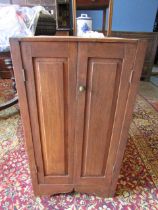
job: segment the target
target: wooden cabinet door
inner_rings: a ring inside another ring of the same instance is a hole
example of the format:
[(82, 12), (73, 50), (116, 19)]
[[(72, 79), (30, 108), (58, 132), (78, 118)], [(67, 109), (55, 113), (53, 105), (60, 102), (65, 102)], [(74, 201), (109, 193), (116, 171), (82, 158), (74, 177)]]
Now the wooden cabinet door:
[[(25, 130), (26, 130), (25, 134), (31, 133), (32, 137), (31, 141), (27, 135), (26, 141), (28, 153), (29, 153), (32, 177), (35, 177), (33, 182), (34, 188), (36, 194), (50, 194), (64, 192), (68, 192), (73, 190), (73, 173), (74, 141), (74, 133), (75, 129), (74, 118), (75, 112), (76, 68), (77, 46), (75, 42), (67, 43), (69, 42), (51, 42), (48, 41), (44, 42), (21, 42), (21, 51), (23, 70), (23, 74), (25, 74), (25, 86), (28, 109), (31, 127), (31, 130), (27, 130), (28, 126), (25, 121), (26, 109), (22, 110), (22, 114)], [(21, 82), (22, 78), (17, 79), (18, 91), (22, 88)], [(16, 78), (19, 78), (19, 72), (22, 76), (22, 68), (18, 71), (16, 67)], [(21, 103), (23, 103), (24, 97), (19, 94)], [(36, 165), (36, 170), (33, 164), (34, 161)]]
[(143, 63), (144, 55), (144, 45), (137, 45), (137, 43), (79, 43), (78, 65), (77, 92), (78, 97), (77, 108), (76, 139), (75, 164), (75, 187), (76, 191), (91, 193), (108, 196), (113, 195), (116, 185), (120, 167), (122, 160), (125, 147), (130, 120), (138, 81)]

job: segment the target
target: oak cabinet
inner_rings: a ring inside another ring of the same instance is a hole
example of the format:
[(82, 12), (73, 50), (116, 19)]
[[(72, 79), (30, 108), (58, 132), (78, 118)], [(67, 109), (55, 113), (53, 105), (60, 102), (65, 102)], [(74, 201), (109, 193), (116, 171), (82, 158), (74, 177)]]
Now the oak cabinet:
[(70, 192), (74, 190), (81, 192), (92, 193), (103, 196), (110, 196), (114, 195), (127, 137), (137, 86), (144, 60), (146, 43), (144, 41), (124, 39), (89, 39), (72, 37), (67, 37), (41, 38), (38, 37), (34, 38), (12, 39), (11, 44), (12, 57), (20, 102), (20, 106), (25, 135), (26, 145), (29, 158), (33, 187), (36, 195), (52, 194), (59, 193)]

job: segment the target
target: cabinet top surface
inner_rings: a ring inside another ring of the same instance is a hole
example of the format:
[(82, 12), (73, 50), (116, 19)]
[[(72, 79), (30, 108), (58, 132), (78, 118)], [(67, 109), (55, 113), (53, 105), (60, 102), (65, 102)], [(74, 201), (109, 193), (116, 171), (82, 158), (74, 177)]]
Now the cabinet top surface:
[(96, 43), (102, 42), (109, 43), (118, 42), (116, 43), (125, 42), (135, 43), (138, 42), (139, 39), (120, 38), (113, 37), (97, 38), (86, 38), (74, 36), (40, 36), (38, 37), (34, 37), (18, 38), (11, 38), (10, 40), (22, 42), (54, 42), (52, 41), (61, 42), (65, 41), (70, 42), (98, 42)]

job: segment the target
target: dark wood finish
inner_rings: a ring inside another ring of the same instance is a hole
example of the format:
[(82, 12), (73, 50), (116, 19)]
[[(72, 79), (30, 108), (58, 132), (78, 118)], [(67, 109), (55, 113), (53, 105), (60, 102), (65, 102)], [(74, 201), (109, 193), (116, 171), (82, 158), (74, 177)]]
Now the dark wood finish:
[(69, 36), (69, 31), (59, 31), (61, 30), (55, 32), (57, 33), (54, 35), (59, 36)]
[(12, 76), (13, 78), (13, 69), (12, 65), (11, 56), (9, 52), (6, 52), (2, 53), (1, 51), (0, 56), (0, 79), (11, 79)]
[[(103, 196), (110, 196), (114, 195), (115, 189), (126, 144), (129, 125), (131, 118), (136, 92), (145, 54), (145, 41), (122, 39), (91, 39), (71, 37), (57, 37), (51, 38), (44, 37), (42, 38), (34, 38), (12, 39), (11, 44), (12, 55), (18, 91), (20, 99), (20, 105), (24, 128), (26, 144), (30, 162), (31, 173), (34, 190), (36, 195), (51, 194), (75, 190), (80, 192), (93, 193)], [(25, 75), (25, 82), (24, 82), (22, 69), (24, 69)]]
[[(0, 53), (0, 79), (12, 79), (12, 85), (15, 95), (16, 93), (16, 88), (14, 76), (12, 63), (11, 56), (9, 52), (3, 52), (5, 53)], [(14, 98), (2, 104), (0, 104), (0, 111), (10, 107), (18, 103), (18, 98), (16, 95)]]
[(106, 19), (106, 9), (104, 9), (103, 11), (103, 15), (102, 19), (103, 17), (102, 22), (102, 32), (105, 33)]
[(110, 0), (109, 7), (109, 12), (108, 23), (107, 32), (107, 36), (110, 36), (111, 34), (112, 29), (112, 25), (113, 11), (113, 0)]
[[(156, 52), (154, 63), (154, 64), (158, 65), (158, 46)], [(153, 74), (153, 73), (152, 72), (152, 74)], [(157, 74), (158, 74), (158, 73), (157, 72)]]
[(73, 21), (73, 35), (75, 36), (77, 32), (76, 26), (77, 28), (76, 23), (76, 17), (77, 19), (76, 14), (77, 7), (76, 4), (76, 0), (72, 0), (72, 9), (73, 13), (72, 11)]
[(142, 72), (141, 78), (147, 81), (149, 81), (152, 73), (152, 69), (154, 64), (154, 61), (158, 44), (158, 32), (141, 32), (143, 33), (135, 32), (126, 32), (112, 31), (111, 36), (115, 37), (128, 38), (135, 38), (148, 40), (146, 41), (148, 42), (147, 49), (144, 64)]
[[(154, 25), (154, 30), (153, 31), (158, 33), (158, 9), (157, 12)], [(156, 53), (155, 57), (154, 64), (158, 65), (158, 45), (157, 47)], [(158, 73), (157, 72), (157, 74), (158, 74)]]
[(77, 8), (80, 9), (101, 9), (107, 7), (108, 7), (109, 3), (109, 0), (85, 0), (87, 1), (83, 0), (76, 0)]

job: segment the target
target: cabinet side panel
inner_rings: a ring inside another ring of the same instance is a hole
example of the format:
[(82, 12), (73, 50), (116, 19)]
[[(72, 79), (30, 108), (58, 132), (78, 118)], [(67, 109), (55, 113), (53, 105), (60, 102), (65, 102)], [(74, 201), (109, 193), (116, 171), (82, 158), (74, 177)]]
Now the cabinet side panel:
[(64, 103), (67, 99), (66, 87), (65, 85), (66, 81), (67, 67), (67, 61), (63, 59), (41, 59), (34, 59), (35, 69), (36, 86), (38, 104), (39, 120), (40, 123), (41, 139), (43, 158), (44, 170), (45, 176), (52, 175), (67, 175), (67, 153), (65, 144), (67, 144), (67, 140), (65, 136), (67, 129), (65, 121), (67, 112)]
[(82, 168), (82, 177), (89, 176), (104, 176), (105, 172), (106, 158), (105, 153), (109, 152), (108, 151), (109, 143), (109, 139), (110, 119), (112, 115), (111, 111), (114, 104), (113, 105), (114, 94), (116, 83), (118, 64), (116, 61), (110, 60), (95, 59), (91, 58), (93, 59), (89, 59), (88, 68), (87, 95), (86, 100), (85, 113), (86, 113), (84, 125), (84, 136)]

